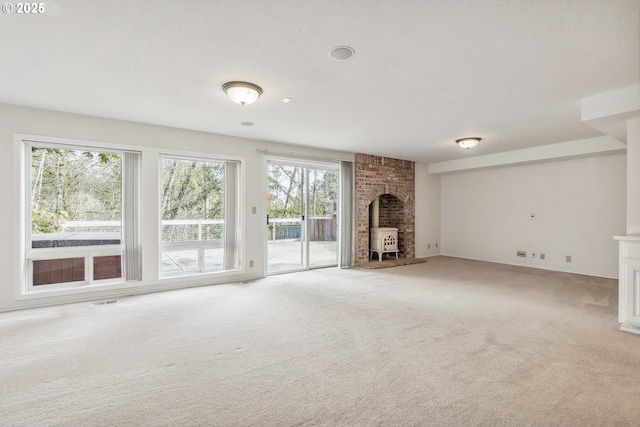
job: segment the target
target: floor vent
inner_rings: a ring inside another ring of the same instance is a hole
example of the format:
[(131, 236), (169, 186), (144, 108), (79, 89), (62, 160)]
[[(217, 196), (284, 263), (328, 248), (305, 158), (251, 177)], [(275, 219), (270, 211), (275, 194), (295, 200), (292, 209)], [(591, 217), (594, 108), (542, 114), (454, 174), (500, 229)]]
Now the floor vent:
[(91, 303), (91, 306), (97, 306), (104, 305), (115, 304), (119, 302), (119, 300), (115, 299), (117, 300), (110, 300), (94, 302)]

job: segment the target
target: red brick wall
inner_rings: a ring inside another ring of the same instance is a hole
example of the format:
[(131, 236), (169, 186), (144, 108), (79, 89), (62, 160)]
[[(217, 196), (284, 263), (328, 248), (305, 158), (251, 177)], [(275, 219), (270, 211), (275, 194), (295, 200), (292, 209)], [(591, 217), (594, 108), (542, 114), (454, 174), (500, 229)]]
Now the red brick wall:
[(398, 236), (400, 247), (400, 257), (415, 258), (415, 169), (414, 162), (384, 157), (362, 154), (356, 154), (355, 161), (356, 221), (356, 235), (355, 266), (369, 260), (369, 253), (370, 203), (380, 195), (379, 227), (391, 226), (399, 229)]

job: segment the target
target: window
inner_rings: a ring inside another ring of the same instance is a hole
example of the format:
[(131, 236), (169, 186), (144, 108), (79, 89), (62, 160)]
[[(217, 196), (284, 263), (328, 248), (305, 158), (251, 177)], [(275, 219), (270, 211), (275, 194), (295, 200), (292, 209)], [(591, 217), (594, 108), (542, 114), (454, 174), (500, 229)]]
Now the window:
[[(162, 154), (155, 150), (107, 143), (102, 144), (22, 135), (16, 135), (15, 155), (21, 167), (18, 173), (20, 186), (14, 193), (19, 211), (16, 222), (18, 240), (15, 249), (16, 298), (24, 299), (142, 286), (159, 287), (158, 278), (183, 279), (185, 275), (212, 275), (223, 276), (241, 273), (241, 160), (184, 156), (178, 151)], [(191, 277), (194, 282), (200, 284), (209, 278)], [(142, 223), (143, 203), (146, 223)]]
[(161, 276), (235, 270), (239, 269), (239, 229), (240, 225), (238, 204), (239, 182), (239, 163), (235, 161), (167, 156), (162, 156), (161, 161), (162, 184), (161, 189)]
[(141, 279), (137, 196), (140, 153), (25, 140), (25, 187), (27, 195), (25, 202), (26, 266), (27, 290), (34, 291), (45, 289), (73, 287)]

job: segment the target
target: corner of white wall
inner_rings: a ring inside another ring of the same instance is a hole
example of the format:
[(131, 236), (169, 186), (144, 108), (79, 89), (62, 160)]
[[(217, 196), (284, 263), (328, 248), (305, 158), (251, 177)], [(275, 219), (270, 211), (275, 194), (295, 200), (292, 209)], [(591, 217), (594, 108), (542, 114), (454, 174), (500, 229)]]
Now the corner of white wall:
[(441, 220), (440, 213), (441, 209), (440, 204), (440, 176), (429, 174), (427, 164), (415, 163), (415, 253), (417, 258), (435, 256), (440, 254), (440, 230)]

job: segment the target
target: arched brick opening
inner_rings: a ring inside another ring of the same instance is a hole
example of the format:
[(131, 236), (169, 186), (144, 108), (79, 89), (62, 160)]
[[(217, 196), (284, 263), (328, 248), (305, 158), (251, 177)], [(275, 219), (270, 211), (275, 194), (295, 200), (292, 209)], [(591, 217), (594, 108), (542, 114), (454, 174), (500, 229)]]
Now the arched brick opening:
[[(399, 229), (398, 236), (402, 246), (400, 256), (411, 258), (415, 258), (415, 170), (413, 162), (363, 154), (356, 154), (355, 170), (356, 204), (355, 256), (354, 263), (357, 265), (369, 261), (369, 237), (371, 225), (370, 205), (378, 197), (382, 206), (384, 224), (394, 224), (393, 227)], [(393, 213), (397, 218), (388, 221), (385, 216), (386, 212)]]
[[(406, 248), (405, 239), (406, 235), (405, 212), (405, 207), (403, 201), (393, 194), (382, 194), (378, 196), (378, 227), (389, 227), (398, 229), (398, 248), (400, 257), (406, 257)], [(373, 222), (374, 212), (374, 202), (369, 203), (369, 230), (374, 226)]]

